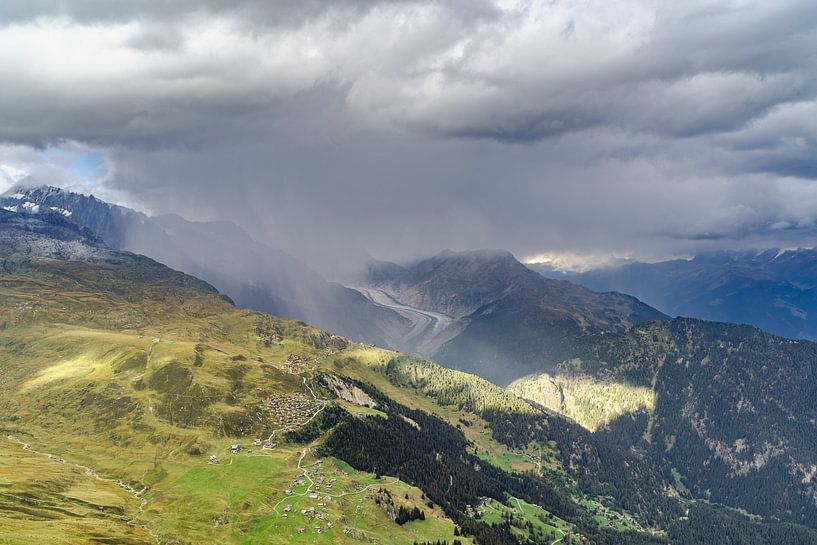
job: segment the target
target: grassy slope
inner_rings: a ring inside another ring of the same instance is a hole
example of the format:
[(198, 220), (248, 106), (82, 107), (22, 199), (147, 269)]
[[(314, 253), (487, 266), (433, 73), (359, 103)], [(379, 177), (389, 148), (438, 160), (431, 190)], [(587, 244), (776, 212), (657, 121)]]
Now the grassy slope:
[[(316, 505), (304, 486), (292, 482), (314, 459), (317, 443), (302, 446), (281, 441), (281, 418), (294, 411), (267, 403), (277, 396), (311, 402), (311, 396), (332, 397), (315, 379), (319, 373), (330, 373), (368, 382), (401, 404), (435, 414), (463, 430), (481, 458), (509, 471), (534, 471), (567, 480), (551, 445), (530, 445), (514, 451), (492, 440), (488, 423), (476, 415), (488, 403), (524, 412), (529, 406), (480, 379), (397, 356), (392, 352), (357, 345), (302, 324), (237, 309), (207, 286), (140, 257), (116, 254), (93, 264), (42, 259), (21, 263), (7, 262), (0, 278), (0, 431), (43, 450), (145, 492), (121, 509), (130, 526), (111, 518), (115, 542), (125, 542), (135, 527), (146, 526), (166, 543), (354, 543), (361, 539), (397, 543), (453, 538), (454, 524), (436, 508), (427, 507), (420, 491), (386, 477), (380, 480), (347, 467), (337, 477), (320, 535), (312, 531), (317, 521), (301, 517), (300, 509)], [(388, 489), (410, 508), (416, 505), (426, 511), (426, 519), (399, 526), (391, 522), (384, 509), (371, 507), (380, 487)], [(432, 388), (437, 383), (467, 389), (474, 406), (456, 405)], [(68, 542), (86, 543), (84, 527), (76, 525), (63, 531)], [(390, 361), (401, 360), (401, 370), (424, 382), (412, 384), (388, 370)], [(253, 438), (266, 438), (275, 432), (276, 448), (260, 450), (250, 444)], [(359, 417), (386, 414), (341, 402)], [(246, 448), (234, 455), (227, 448), (234, 442)], [(294, 514), (284, 518), (280, 509), (291, 503)], [(326, 459), (325, 467), (343, 465), (339, 460)], [(207, 463), (211, 453), (219, 457), (220, 464)]]
[(120, 543), (126, 545), (139, 545), (155, 543), (152, 537), (145, 529), (130, 521), (139, 508), (140, 500), (115, 483), (87, 476), (85, 470), (68, 463), (51, 460), (46, 456), (28, 451), (15, 441), (2, 437), (0, 443), (0, 544), (63, 544), (78, 543), (80, 537), (100, 543)]
[(571, 528), (570, 524), (539, 507), (526, 502), (517, 498), (511, 498), (504, 504), (494, 500), (487, 500), (479, 507), (484, 521), (492, 525), (500, 524), (506, 521), (510, 521), (515, 533), (521, 537), (527, 539), (533, 534), (550, 543), (560, 540), (570, 532)]
[[(313, 328), (265, 317), (277, 336), (267, 345), (256, 332), (259, 314), (237, 310), (215, 295), (173, 286), (171, 290), (143, 284), (133, 291), (94, 293), (94, 267), (72, 266), (70, 272), (53, 276), (53, 263), (46, 272), (3, 276), (0, 285), (0, 381), (2, 385), (0, 425), (4, 433), (32, 444), (33, 448), (92, 468), (101, 475), (131, 483), (137, 490), (147, 486), (145, 512), (138, 513), (140, 501), (115, 484), (86, 476), (84, 485), (121, 498), (117, 513), (102, 511), (100, 527), (113, 542), (152, 543), (150, 534), (124, 523), (129, 519), (156, 532), (164, 543), (355, 543), (362, 539), (407, 544), (419, 540), (451, 539), (455, 526), (438, 510), (423, 505), (420, 491), (388, 477), (378, 480), (329, 458), (324, 465), (344, 468), (332, 490), (326, 516), (320, 536), (300, 513), (284, 519), (280, 513), (290, 503), (295, 511), (319, 501), (297, 496), (276, 508), (299, 473), (298, 462), (306, 449), (303, 465), (313, 463), (313, 446), (283, 445), (271, 450), (230, 454), (227, 446), (234, 442), (250, 447), (252, 437), (267, 437), (276, 427), (268, 412), (259, 408), (262, 399), (273, 394), (310, 394), (307, 387), (318, 367), (337, 353), (336, 340)], [(25, 530), (59, 533), (65, 543), (90, 543), (88, 523), (79, 517), (68, 517), (58, 525), (33, 514), (20, 517), (22, 500), (0, 504), (0, 523), (7, 543), (26, 543)], [(27, 453), (10, 442), (6, 447), (27, 460), (27, 465), (13, 466), (3, 457), (2, 471), (20, 472), (26, 477), (18, 483), (0, 480), (4, 486), (37, 487), (27, 479), (42, 479), (47, 489), (61, 487), (59, 474), (73, 467)], [(399, 495), (408, 506), (419, 505), (426, 513), (426, 519), (397, 526), (372, 500), (381, 486)], [(304, 362), (293, 375), (285, 363), (295, 353)], [(69, 505), (72, 500), (56, 496), (49, 501)], [(220, 456), (220, 464), (208, 464), (209, 454)], [(82, 470), (69, 473), (81, 482)], [(327, 531), (326, 522), (332, 520), (334, 528)]]
[[(355, 346), (343, 349), (345, 343), (313, 328), (236, 309), (216, 295), (185, 287), (140, 285), (131, 291), (117, 285), (101, 294), (94, 290), (95, 268), (74, 263), (65, 270), (51, 262), (36, 272), (3, 276), (0, 285), (0, 381), (5, 388), (0, 400), (0, 426), (5, 434), (30, 443), (34, 448), (94, 469), (106, 478), (120, 479), (138, 490), (147, 489), (139, 499), (109, 481), (88, 480), (124, 496), (120, 512), (104, 519), (113, 542), (151, 542), (152, 538), (142, 525), (161, 536), (162, 543), (238, 543), (357, 542), (361, 538), (401, 543), (452, 538), (454, 526), (438, 509), (426, 506), (420, 491), (387, 477), (380, 480), (346, 467), (335, 485), (326, 515), (335, 527), (330, 531), (297, 533), (299, 528), (315, 526), (298, 515), (284, 519), (279, 512), (288, 504), (296, 512), (317, 502), (292, 486), (304, 448), (286, 444), (271, 450), (231, 454), (226, 447), (236, 441), (248, 447), (250, 438), (268, 436), (276, 426), (260, 406), (263, 399), (275, 393), (308, 395), (315, 373), (328, 371), (367, 381), (405, 405), (435, 413), (455, 425), (468, 422), (463, 429), (484, 458), (510, 470), (532, 470), (536, 467), (525, 452), (514, 452), (490, 439), (489, 427), (479, 417), (451, 406), (443, 406), (411, 389), (397, 387), (383, 374), (384, 364), (396, 355), (388, 351)], [(373, 507), (372, 499), (383, 486), (409, 505), (426, 510), (426, 519), (399, 526), (390, 521), (384, 509)], [(59, 531), (67, 543), (83, 543), (88, 535), (84, 523), (62, 522)], [(42, 532), (43, 520), (16, 518), (12, 543), (24, 543), (22, 527), (28, 524)], [(275, 337), (267, 344), (257, 330), (261, 322)], [(303, 464), (312, 463), (314, 447), (307, 445)], [(0, 511), (4, 524), (11, 525), (10, 508)], [(358, 415), (377, 414), (375, 410), (353, 407)], [(208, 464), (208, 455), (216, 454), (222, 463)], [(42, 457), (41, 464), (69, 467)], [(284, 491), (290, 487), (296, 493), (291, 503)], [(300, 362), (294, 372), (285, 362), (294, 360)], [(343, 465), (337, 460), (327, 459), (326, 466)], [(142, 498), (146, 500), (144, 512), (138, 512)]]

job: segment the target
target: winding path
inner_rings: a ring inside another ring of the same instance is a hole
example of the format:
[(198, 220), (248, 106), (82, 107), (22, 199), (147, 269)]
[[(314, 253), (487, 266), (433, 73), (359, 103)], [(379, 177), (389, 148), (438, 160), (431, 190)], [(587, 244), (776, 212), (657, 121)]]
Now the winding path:
[[(306, 496), (311, 492), (314, 485), (313, 481), (304, 467), (302, 467), (302, 463), (310, 448), (305, 448), (302, 452), (297, 464), (297, 469), (302, 472), (309, 481), (309, 485), (305, 491), (301, 493), (295, 493), (287, 495), (276, 503), (272, 508), (279, 517), (281, 514), (278, 510), (279, 506), (292, 497), (302, 497)], [(359, 490), (352, 492), (348, 492), (340, 494), (324, 493), (323, 496), (334, 499), (363, 493), (372, 487), (377, 486), (389, 486), (397, 483), (400, 480), (396, 477), (393, 481), (384, 483), (372, 483)]]
[(35, 450), (28, 444), (8, 434), (7, 439), (20, 445), (23, 450), (33, 454), (46, 457), (50, 460), (75, 467), (82, 470), (86, 476), (91, 477), (99, 481), (114, 483), (140, 501), (140, 504), (136, 514), (131, 520), (127, 521), (128, 525), (144, 529), (155, 541), (157, 545), (161, 545), (161, 541), (158, 534), (145, 524), (140, 524), (135, 521), (142, 515), (148, 502), (144, 495), (147, 491), (147, 487), (138, 490), (121, 480), (103, 477), (94, 469), (77, 463), (69, 462), (63, 458), (52, 454)]

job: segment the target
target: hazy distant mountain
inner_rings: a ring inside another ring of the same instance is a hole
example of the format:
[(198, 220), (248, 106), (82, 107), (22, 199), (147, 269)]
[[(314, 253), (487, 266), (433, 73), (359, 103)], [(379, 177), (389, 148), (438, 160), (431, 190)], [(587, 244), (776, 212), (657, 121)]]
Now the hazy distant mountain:
[(448, 316), (452, 323), (425, 342), (426, 349), (435, 359), (453, 367), (473, 372), (498, 383), (505, 383), (535, 370), (541, 370), (570, 356), (584, 336), (597, 333), (622, 331), (637, 323), (666, 318), (664, 314), (630, 296), (617, 293), (598, 293), (566, 281), (547, 279), (525, 267), (508, 252), (495, 250), (483, 250), (468, 252), (446, 251), (409, 267), (380, 262), (370, 262), (362, 281), (367, 287), (381, 290), (399, 304)]
[(408, 322), (397, 313), (371, 303), (358, 292), (327, 281), (294, 257), (258, 242), (238, 226), (229, 222), (192, 222), (175, 215), (152, 217), (125, 207), (110, 204), (93, 197), (49, 187), (26, 188), (18, 186), (0, 196), (0, 207), (8, 211), (32, 214), (57, 213), (69, 221), (86, 228), (111, 247), (148, 256), (168, 266), (206, 280), (233, 299), (238, 305), (308, 322), (354, 339), (389, 347), (406, 332)]
[(817, 250), (804, 249), (785, 251), (774, 249), (762, 252), (724, 252), (701, 255), (690, 260), (674, 260), (652, 264), (631, 263), (579, 273), (564, 274), (544, 265), (530, 266), (548, 277), (564, 278), (595, 290), (615, 290), (630, 294), (671, 315), (691, 316), (710, 320), (752, 324), (772, 333), (792, 338), (802, 338), (817, 340)]

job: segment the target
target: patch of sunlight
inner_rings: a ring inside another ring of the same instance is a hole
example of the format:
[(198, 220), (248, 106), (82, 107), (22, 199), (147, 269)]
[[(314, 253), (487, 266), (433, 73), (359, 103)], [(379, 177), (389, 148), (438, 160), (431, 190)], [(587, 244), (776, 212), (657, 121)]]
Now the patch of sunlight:
[(390, 358), (394, 357), (394, 353), (388, 351), (383, 349), (361, 345), (357, 345), (349, 348), (342, 353), (345, 358), (357, 360), (360, 363), (369, 366), (380, 367), (386, 364)]
[(42, 370), (21, 386), (23, 391), (44, 386), (58, 381), (69, 380), (110, 378), (113, 374), (110, 357), (103, 357), (95, 353), (85, 353), (73, 358), (61, 361)]
[(652, 412), (655, 407), (656, 397), (651, 388), (617, 382), (598, 380), (585, 375), (570, 376), (541, 373), (521, 378), (509, 385), (508, 389), (518, 396), (538, 404), (569, 418), (588, 430), (593, 432), (624, 415), (640, 411)]

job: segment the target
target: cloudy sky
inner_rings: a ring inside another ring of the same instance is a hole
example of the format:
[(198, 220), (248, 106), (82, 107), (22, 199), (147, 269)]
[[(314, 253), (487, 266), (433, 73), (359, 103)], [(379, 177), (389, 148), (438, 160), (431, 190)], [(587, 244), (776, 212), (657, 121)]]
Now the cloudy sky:
[(451, 248), (503, 247), (522, 257), (542, 254), (599, 260), (611, 254), (649, 259), (719, 248), (817, 246), (817, 13), (813, 1), (513, 0), (227, 0), (160, 2), (145, 0), (3, 0), (0, 13), (0, 190), (25, 176), (43, 183), (75, 187), (154, 213), (176, 212), (192, 219), (231, 219), (272, 244), (294, 252), (322, 269), (342, 255), (370, 254), (395, 260)]

